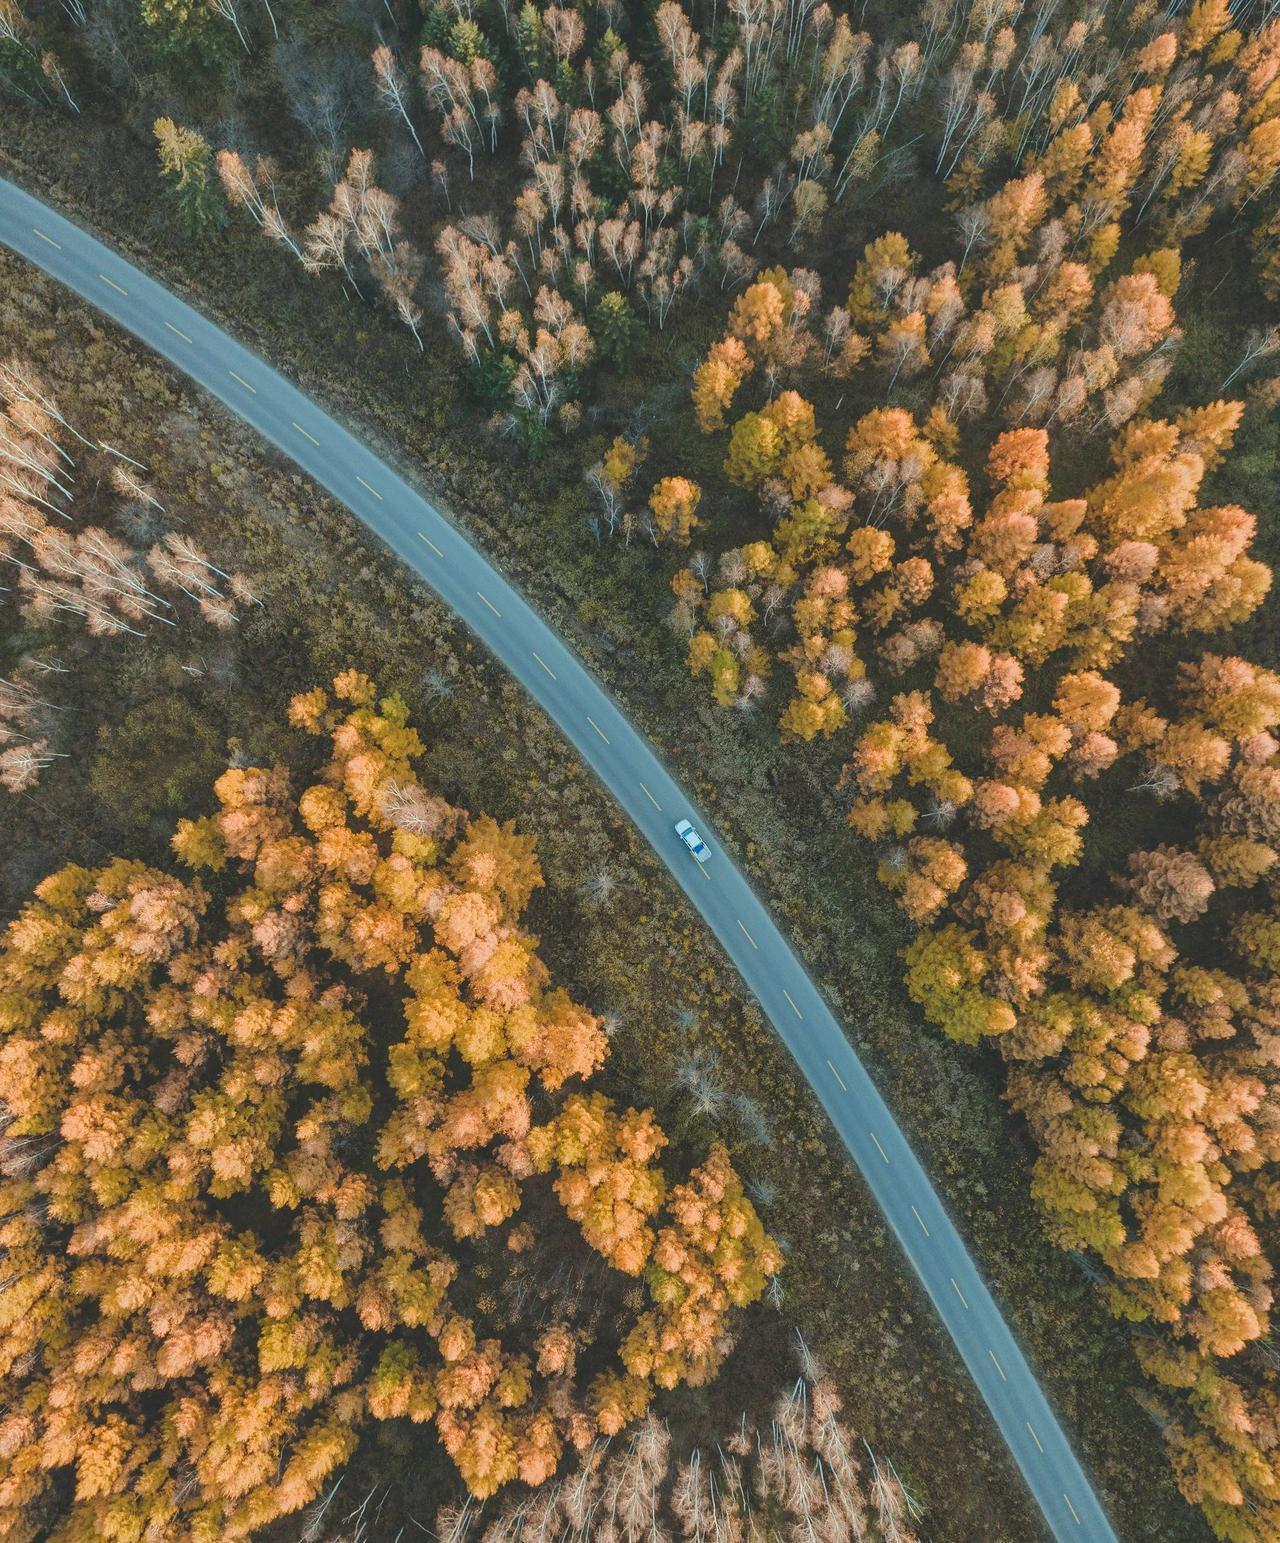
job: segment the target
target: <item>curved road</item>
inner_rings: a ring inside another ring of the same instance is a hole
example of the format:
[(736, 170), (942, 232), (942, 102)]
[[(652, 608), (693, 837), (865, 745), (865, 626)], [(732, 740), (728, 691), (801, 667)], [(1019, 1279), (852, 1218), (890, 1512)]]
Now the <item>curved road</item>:
[[(727, 951), (816, 1093), (942, 1318), (1058, 1543), (1116, 1543), (1115, 1534), (1030, 1367), (921, 1165), (820, 993), (712, 829), (603, 689), (517, 592), (441, 513), (329, 415), (217, 326), (78, 227), (12, 184), (0, 178), (0, 241), (88, 300), (212, 393), (348, 507), (458, 614), (558, 725), (654, 848)], [(712, 850), (704, 869), (680, 845), (672, 824), (688, 813)]]

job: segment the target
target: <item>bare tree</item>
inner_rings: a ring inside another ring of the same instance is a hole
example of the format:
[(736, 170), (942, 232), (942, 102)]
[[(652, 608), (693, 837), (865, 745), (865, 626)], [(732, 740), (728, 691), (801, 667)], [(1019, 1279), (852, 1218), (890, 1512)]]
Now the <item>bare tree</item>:
[(425, 152), (409, 112), (408, 96), (409, 84), (390, 48), (381, 44), (373, 53), (372, 60), (378, 98), (388, 110), (399, 114), (409, 131), (420, 154), (425, 158)]
[(1280, 325), (1266, 328), (1252, 328), (1247, 335), (1241, 356), (1234, 367), (1219, 385), (1218, 391), (1225, 391), (1230, 384), (1259, 360), (1280, 351)]
[(240, 22), (235, 0), (208, 0), (210, 8), (216, 15), (231, 23), (246, 53), (251, 52), (250, 45)]
[(228, 198), (235, 204), (245, 209), (270, 238), (285, 246), (300, 260), (304, 256), (289, 231), (276, 197), (274, 164), (266, 157), (258, 157), (251, 171), (240, 155), (232, 150), (221, 150), (217, 156), (217, 169)]

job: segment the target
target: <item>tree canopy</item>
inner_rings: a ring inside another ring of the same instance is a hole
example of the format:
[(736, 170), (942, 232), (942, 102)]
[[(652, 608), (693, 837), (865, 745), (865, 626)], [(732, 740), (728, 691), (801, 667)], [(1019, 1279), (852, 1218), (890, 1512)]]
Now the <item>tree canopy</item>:
[[(0, 1149), (1, 1238), (8, 1281), (0, 1324), (0, 1531), (13, 1540), (241, 1539), (308, 1503), (354, 1450), (366, 1420), (428, 1422), (475, 1495), (551, 1476), (566, 1446), (581, 1449), (645, 1412), (654, 1387), (709, 1380), (725, 1355), (733, 1313), (756, 1298), (781, 1263), (721, 1146), (674, 1183), (658, 1160), (668, 1140), (649, 1112), (618, 1108), (587, 1084), (608, 1052), (601, 1022), (553, 984), (519, 918), (541, 878), (531, 839), (485, 815), (472, 818), (420, 783), (412, 764), (423, 748), (402, 703), (353, 670), (292, 700), (290, 722), (331, 746), (322, 768), (233, 766), (217, 779), (213, 812), (181, 822), (172, 841), (182, 872), (125, 859), (52, 873), (6, 931), (0, 951), (0, 1073), (6, 1093)], [(616, 1335), (577, 1294), (543, 1288), (545, 1327), (497, 1305), (537, 1290), (547, 1248), (583, 1256), (601, 1299), (616, 1298)], [(630, 1276), (644, 1281), (648, 1306), (617, 1290)]]

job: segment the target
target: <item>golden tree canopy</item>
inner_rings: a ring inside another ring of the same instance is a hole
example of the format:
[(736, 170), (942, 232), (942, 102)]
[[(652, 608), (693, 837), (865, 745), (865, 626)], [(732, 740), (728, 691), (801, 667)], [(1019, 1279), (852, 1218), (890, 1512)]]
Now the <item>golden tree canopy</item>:
[[(242, 1539), (310, 1502), (353, 1452), (366, 1419), (431, 1422), (471, 1490), (482, 1498), (516, 1477), (538, 1484), (554, 1473), (566, 1442), (581, 1447), (644, 1412), (654, 1381), (707, 1380), (724, 1355), (731, 1312), (757, 1297), (781, 1261), (720, 1148), (687, 1184), (670, 1186), (657, 1160), (667, 1141), (651, 1116), (563, 1087), (591, 1079), (607, 1054), (601, 1022), (553, 984), (519, 918), (541, 876), (530, 838), (485, 816), (472, 819), (420, 783), (412, 764), (423, 748), (401, 701), (353, 671), (292, 701), (290, 721), (331, 746), (318, 778), (276, 768), (231, 768), (216, 781), (214, 812), (180, 823), (172, 845), (196, 878), (120, 858), (95, 870), (71, 865), (43, 881), (0, 945), (0, 1073), (6, 1093), (0, 1157), (6, 1290), (0, 1325), (0, 1533), (13, 1540)], [(595, 1250), (612, 1268), (591, 1276), (616, 1328), (598, 1341), (580, 1294), (539, 1285), (538, 1274)], [(689, 1241), (689, 1302), (676, 1314), (668, 1280), (696, 1191), (722, 1208), (724, 1241)], [(493, 1292), (539, 1290), (558, 1312), (573, 1353), (552, 1356), (519, 1314), (498, 1315)], [(653, 1321), (663, 1325), (661, 1364), (620, 1348)], [(645, 1270), (654, 1307), (643, 1314), (624, 1288)], [(486, 1293), (466, 1289), (482, 1261)]]

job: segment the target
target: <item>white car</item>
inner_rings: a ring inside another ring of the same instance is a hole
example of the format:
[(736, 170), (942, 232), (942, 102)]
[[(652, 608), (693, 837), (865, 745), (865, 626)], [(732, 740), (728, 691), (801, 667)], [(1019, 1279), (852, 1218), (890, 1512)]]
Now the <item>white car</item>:
[(675, 831), (689, 850), (699, 862), (706, 863), (711, 855), (710, 851), (697, 831), (687, 819), (683, 819), (675, 824)]

